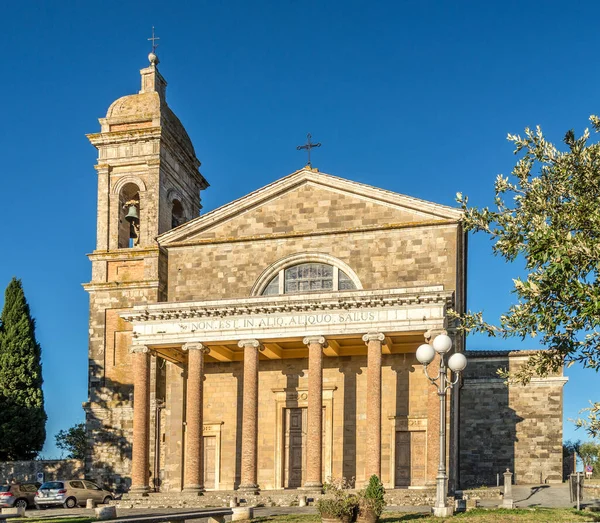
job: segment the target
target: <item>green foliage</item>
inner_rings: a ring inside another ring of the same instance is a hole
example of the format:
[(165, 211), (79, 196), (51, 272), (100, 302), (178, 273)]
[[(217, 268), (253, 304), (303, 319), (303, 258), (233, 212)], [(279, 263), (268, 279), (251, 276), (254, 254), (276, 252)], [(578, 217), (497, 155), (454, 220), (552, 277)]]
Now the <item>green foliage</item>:
[(316, 506), (319, 513), (322, 517), (338, 518), (350, 522), (357, 512), (358, 506), (358, 499), (356, 495), (349, 492), (350, 483), (344, 479), (338, 480), (330, 480), (324, 484), (325, 495), (317, 501)]
[(600, 474), (600, 445), (594, 442), (588, 441), (580, 444), (578, 454), (582, 461), (585, 466), (592, 465), (593, 469), (593, 475), (595, 476)]
[(85, 423), (79, 423), (66, 430), (61, 430), (55, 435), (56, 445), (59, 449), (66, 451), (68, 453), (67, 457), (75, 459), (85, 459), (87, 443), (85, 427)]
[(42, 387), (41, 349), (35, 337), (35, 322), (30, 313), (20, 280), (13, 278), (6, 289), (4, 306), (0, 319), (0, 442), (0, 461), (9, 460), (24, 460), (34, 458), (42, 448), (46, 437), (45, 426), (47, 418), (44, 408), (44, 401)]
[[(510, 178), (499, 174), (495, 182), (495, 209), (468, 207), (468, 197), (456, 194), (465, 214), (463, 221), (466, 230), (485, 232), (493, 242), (493, 252), (509, 261), (522, 260), (528, 273), (525, 279), (515, 278), (513, 291), (518, 301), (501, 317), (498, 325), (486, 323), (481, 312), (470, 312), (458, 318), (459, 328), (465, 332), (481, 332), (494, 336), (526, 338), (540, 336), (541, 343), (550, 349), (533, 356), (528, 365), (522, 367), (512, 378), (526, 384), (534, 374), (545, 376), (559, 370), (563, 364), (579, 363), (596, 370), (600, 368), (600, 293), (598, 244), (600, 237), (600, 148), (599, 142), (589, 143), (588, 129), (578, 139), (572, 130), (564, 138), (565, 150), (561, 151), (544, 137), (538, 126), (535, 130), (526, 129), (524, 137), (509, 134), (507, 139), (515, 145), (515, 154), (520, 155)], [(578, 420), (578, 425), (585, 427), (592, 436), (600, 434), (600, 404), (594, 403), (587, 420)], [(596, 131), (600, 131), (600, 120), (593, 115), (590, 119)]]
[(575, 441), (573, 442), (569, 440), (563, 442), (563, 457), (567, 457), (573, 454), (579, 454), (579, 450), (581, 445), (581, 441)]
[(385, 495), (385, 489), (378, 476), (376, 475), (372, 475), (369, 480), (367, 487), (359, 492), (359, 511), (363, 512), (367, 510), (373, 512), (378, 517), (381, 515), (386, 505), (384, 497)]

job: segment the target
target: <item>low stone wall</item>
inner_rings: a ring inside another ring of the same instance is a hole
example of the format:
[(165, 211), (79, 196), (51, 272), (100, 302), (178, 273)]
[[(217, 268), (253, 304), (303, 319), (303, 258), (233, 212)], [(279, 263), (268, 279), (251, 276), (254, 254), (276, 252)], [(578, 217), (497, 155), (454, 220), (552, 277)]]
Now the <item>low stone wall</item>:
[(585, 501), (596, 499), (600, 499), (600, 480), (588, 480), (584, 481), (583, 492), (584, 499)]
[(464, 500), (473, 499), (483, 499), (487, 500), (492, 499), (502, 499), (502, 488), (498, 487), (491, 487), (489, 488), (466, 489), (462, 491), (462, 497)]
[(67, 459), (65, 460), (42, 460), (20, 461), (0, 462), (0, 482), (3, 483), (14, 481), (23, 482), (35, 482), (37, 479), (37, 474), (41, 472), (44, 473), (44, 480), (47, 481), (61, 479), (84, 478), (84, 465), (83, 460)]

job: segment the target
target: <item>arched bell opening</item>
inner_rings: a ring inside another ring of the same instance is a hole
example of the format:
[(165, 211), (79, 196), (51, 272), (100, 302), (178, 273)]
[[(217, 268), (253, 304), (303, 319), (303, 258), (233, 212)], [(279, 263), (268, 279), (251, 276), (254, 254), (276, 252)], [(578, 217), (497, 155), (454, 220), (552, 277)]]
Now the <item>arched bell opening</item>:
[(174, 228), (179, 226), (186, 222), (187, 220), (183, 206), (178, 198), (172, 201), (172, 212), (171, 227)]
[(139, 246), (140, 240), (140, 199), (138, 186), (132, 183), (127, 183), (121, 190), (119, 197), (119, 227), (118, 248), (131, 248)]

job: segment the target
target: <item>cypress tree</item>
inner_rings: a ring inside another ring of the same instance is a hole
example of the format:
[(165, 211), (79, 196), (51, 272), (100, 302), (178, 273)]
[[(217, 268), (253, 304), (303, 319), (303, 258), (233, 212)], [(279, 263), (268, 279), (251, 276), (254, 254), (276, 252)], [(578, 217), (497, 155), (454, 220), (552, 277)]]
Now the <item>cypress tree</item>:
[(35, 337), (35, 321), (31, 316), (30, 309), (25, 297), (21, 281), (14, 277), (6, 289), (4, 306), (0, 319), (0, 460), (25, 460), (34, 458), (42, 449), (46, 435), (45, 425), (47, 418), (44, 407), (42, 385), (41, 348)]

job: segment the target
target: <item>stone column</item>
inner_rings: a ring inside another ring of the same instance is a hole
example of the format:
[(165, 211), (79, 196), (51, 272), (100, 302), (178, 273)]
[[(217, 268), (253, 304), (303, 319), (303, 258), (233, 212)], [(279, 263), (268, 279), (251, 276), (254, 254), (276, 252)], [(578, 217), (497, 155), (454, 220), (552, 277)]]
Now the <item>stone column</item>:
[(188, 353), (188, 357), (186, 409), (186, 435), (184, 479), (184, 492), (200, 492), (204, 491), (203, 436), (203, 391), (204, 369), (204, 355), (210, 350), (200, 343), (187, 343), (181, 348)]
[(134, 494), (145, 494), (150, 491), (149, 482), (149, 438), (150, 404), (150, 352), (147, 346), (138, 345), (130, 348), (134, 378), (133, 436), (132, 450), (131, 487), (130, 492)]
[(259, 350), (260, 344), (258, 340), (240, 340), (238, 346), (244, 349), (243, 381), (242, 431), (241, 454), (241, 481), (238, 489), (251, 492), (257, 492), (259, 488), (257, 482), (257, 443), (258, 421), (258, 372)]
[(308, 371), (308, 410), (307, 414), (308, 420), (306, 449), (307, 453), (307, 468), (304, 489), (322, 489), (322, 385), (323, 363), (323, 349), (326, 345), (326, 339), (320, 335), (304, 338), (303, 343), (308, 346), (309, 354)]
[(382, 343), (385, 337), (383, 333), (371, 332), (363, 336), (363, 340), (367, 345), (367, 422), (366, 461), (366, 470), (367, 480), (373, 475), (381, 476), (381, 375), (382, 353)]

